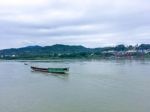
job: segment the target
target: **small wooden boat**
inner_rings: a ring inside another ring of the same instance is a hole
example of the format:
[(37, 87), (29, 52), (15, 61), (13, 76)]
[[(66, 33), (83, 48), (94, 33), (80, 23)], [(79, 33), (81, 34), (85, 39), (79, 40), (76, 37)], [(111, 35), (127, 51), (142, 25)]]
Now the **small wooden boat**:
[(26, 63), (24, 63), (24, 65), (29, 65)]
[(69, 68), (43, 68), (35, 67), (31, 66), (31, 69), (35, 71), (45, 72), (50, 73), (62, 73), (63, 74), (68, 72), (69, 70)]

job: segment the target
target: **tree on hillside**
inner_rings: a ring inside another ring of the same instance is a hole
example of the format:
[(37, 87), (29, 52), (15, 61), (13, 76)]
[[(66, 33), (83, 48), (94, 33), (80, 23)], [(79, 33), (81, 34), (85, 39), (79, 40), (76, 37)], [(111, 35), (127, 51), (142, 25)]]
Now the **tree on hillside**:
[(126, 49), (125, 45), (121, 44), (119, 45), (118, 45), (114, 48), (116, 52), (117, 51), (125, 51)]

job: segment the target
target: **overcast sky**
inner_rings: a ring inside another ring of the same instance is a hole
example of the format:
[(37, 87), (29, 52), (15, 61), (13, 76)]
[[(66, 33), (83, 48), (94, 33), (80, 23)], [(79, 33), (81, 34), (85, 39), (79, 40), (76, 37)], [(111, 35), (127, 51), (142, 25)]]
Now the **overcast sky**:
[(87, 47), (97, 47), (110, 45), (123, 44), (129, 45), (130, 44), (150, 43), (150, 0), (0, 0), (0, 49), (16, 47), (21, 47), (31, 45), (41, 45), (43, 46), (57, 44), (79, 45), (83, 45)]

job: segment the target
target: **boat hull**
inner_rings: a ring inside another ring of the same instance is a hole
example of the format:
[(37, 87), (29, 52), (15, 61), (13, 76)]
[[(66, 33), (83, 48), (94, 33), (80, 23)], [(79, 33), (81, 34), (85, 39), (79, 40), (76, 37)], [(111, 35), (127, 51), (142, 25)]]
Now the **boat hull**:
[(69, 68), (43, 68), (35, 67), (31, 66), (31, 69), (35, 71), (43, 72), (52, 73), (62, 73), (63, 74), (68, 72), (69, 70)]

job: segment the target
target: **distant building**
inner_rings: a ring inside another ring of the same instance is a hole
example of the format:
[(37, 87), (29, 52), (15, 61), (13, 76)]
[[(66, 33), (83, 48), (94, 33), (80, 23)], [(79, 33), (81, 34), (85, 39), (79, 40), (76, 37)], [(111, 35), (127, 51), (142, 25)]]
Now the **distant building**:
[(130, 50), (126, 51), (126, 53), (136, 53), (138, 51), (134, 50)]
[(11, 57), (16, 57), (16, 55), (11, 55)]

